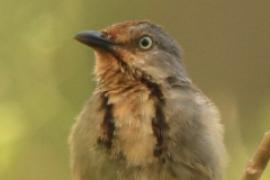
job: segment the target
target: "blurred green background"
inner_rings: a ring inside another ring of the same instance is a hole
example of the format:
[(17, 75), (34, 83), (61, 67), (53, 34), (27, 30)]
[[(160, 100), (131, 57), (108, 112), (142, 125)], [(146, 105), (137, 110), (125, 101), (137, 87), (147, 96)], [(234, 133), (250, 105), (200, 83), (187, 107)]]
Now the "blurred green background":
[[(187, 69), (192, 79), (220, 108), (226, 129), (226, 142), (230, 158), (226, 180), (238, 179), (243, 168), (265, 131), (270, 128), (270, 21), (270, 0), (264, 0), (257, 1), (251, 0), (170, 0), (166, 1), (156, 0), (138, 0), (134, 1), (120, 0), (79, 0), (75, 1), (69, 0), (56, 1), (52, 0), (41, 1), (29, 0), (0, 0), (0, 11), (0, 107), (0, 180), (66, 180), (70, 179), (67, 138), (71, 126), (85, 101), (92, 91), (94, 86), (92, 71), (94, 62), (92, 50), (74, 41), (73, 37), (76, 32), (87, 29), (99, 29), (116, 22), (131, 19), (149, 19), (164, 26), (166, 30), (180, 42), (184, 50), (184, 61)], [(270, 168), (268, 168), (261, 179), (270, 180)]]

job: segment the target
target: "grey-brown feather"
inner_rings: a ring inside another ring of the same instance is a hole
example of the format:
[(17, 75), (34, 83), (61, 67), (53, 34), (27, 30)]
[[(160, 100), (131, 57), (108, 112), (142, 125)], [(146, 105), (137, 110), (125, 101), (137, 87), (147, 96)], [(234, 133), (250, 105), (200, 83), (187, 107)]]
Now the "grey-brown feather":
[[(175, 41), (171, 38), (158, 27), (148, 22), (130, 22), (113, 26), (103, 32), (114, 35), (118, 27), (121, 31), (121, 39), (143, 32), (151, 33), (157, 42), (157, 46), (146, 52), (137, 51), (134, 55), (132, 50), (120, 49), (117, 55), (109, 54), (103, 51), (97, 52), (96, 74), (98, 81), (97, 87), (95, 92), (86, 104), (72, 129), (69, 140), (71, 151), (72, 168), (74, 180), (221, 180), (225, 162), (225, 150), (223, 142), (223, 130), (217, 109), (205, 95), (196, 88), (188, 78), (181, 61), (179, 48)], [(110, 107), (111, 115), (110, 126), (102, 126), (108, 109), (106, 105)], [(110, 146), (104, 146), (97, 141), (102, 138), (109, 141)], [(161, 153), (154, 154), (157, 144), (162, 149)], [(153, 124), (153, 119), (162, 117), (159, 124)], [(112, 134), (108, 136), (107, 128), (113, 127)], [(153, 91), (150, 86), (159, 87)], [(104, 107), (104, 95), (107, 99)], [(131, 29), (122, 32), (123, 28)], [(153, 126), (158, 126), (156, 131)], [(117, 40), (117, 35), (113, 38)]]
[(166, 106), (165, 111), (169, 127), (168, 138), (167, 140), (168, 149), (164, 156), (165, 160), (162, 164), (151, 164), (147, 167), (128, 167), (127, 162), (116, 154), (110, 154), (105, 150), (98, 146), (97, 141), (99, 134), (99, 124), (103, 117), (103, 111), (99, 111), (100, 99), (95, 95), (91, 98), (78, 118), (74, 126), (70, 137), (72, 162), (75, 176), (75, 180), (111, 180), (125, 179), (136, 180), (166, 180), (177, 180), (175, 179), (192, 180), (204, 179), (211, 180), (220, 180), (222, 175), (222, 170), (224, 155), (224, 146), (222, 143), (222, 127), (219, 122), (218, 114), (214, 106), (200, 92), (189, 87), (173, 88), (165, 94), (166, 98)]

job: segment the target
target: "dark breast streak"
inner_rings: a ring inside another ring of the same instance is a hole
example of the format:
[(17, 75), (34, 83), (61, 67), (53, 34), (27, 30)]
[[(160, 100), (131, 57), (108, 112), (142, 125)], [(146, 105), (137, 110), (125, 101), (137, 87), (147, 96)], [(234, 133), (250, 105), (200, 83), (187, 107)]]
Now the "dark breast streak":
[[(140, 70), (136, 69), (132, 71), (128, 65), (121, 60), (119, 56), (114, 55), (118, 62), (120, 67), (124, 69), (124, 73), (128, 73), (133, 76), (136, 80), (145, 86), (151, 91), (150, 95), (154, 100), (155, 116), (152, 120), (152, 129), (157, 141), (156, 145), (153, 151), (154, 157), (159, 157), (165, 151), (167, 147), (165, 138), (169, 127), (168, 128), (163, 110), (166, 103), (163, 94), (159, 85), (151, 80), (152, 78), (148, 75)], [(108, 104), (109, 97), (108, 93), (101, 93), (101, 98), (103, 102), (101, 108), (104, 112), (103, 122), (101, 124), (101, 135), (98, 139), (98, 143), (104, 146), (108, 150), (110, 150), (112, 146), (113, 136), (115, 129), (114, 119), (112, 111), (114, 106), (113, 104)]]
[(115, 125), (114, 125), (112, 112), (113, 110), (113, 106), (112, 104), (108, 104), (108, 97), (107, 97), (104, 92), (103, 94), (101, 94), (102, 103), (100, 109), (103, 110), (104, 110), (104, 115), (103, 120), (101, 124), (101, 136), (100, 136), (97, 141), (99, 145), (100, 144), (104, 146), (108, 149), (110, 149), (112, 145), (113, 134), (115, 129)]
[(151, 92), (151, 96), (155, 99), (155, 116), (152, 120), (152, 128), (155, 136), (157, 140), (157, 143), (153, 153), (157, 157), (161, 155), (164, 150), (166, 150), (166, 145), (164, 141), (166, 133), (166, 132), (168, 129), (168, 125), (167, 125), (163, 109), (164, 109), (165, 105), (165, 101), (164, 96), (159, 85), (147, 79), (146, 77), (142, 76), (141, 80), (148, 88)]

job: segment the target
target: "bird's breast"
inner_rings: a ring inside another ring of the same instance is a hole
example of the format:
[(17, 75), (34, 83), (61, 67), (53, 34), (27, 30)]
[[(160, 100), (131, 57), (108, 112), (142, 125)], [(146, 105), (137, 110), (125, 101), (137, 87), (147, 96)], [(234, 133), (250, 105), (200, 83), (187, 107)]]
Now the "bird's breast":
[(136, 166), (143, 166), (152, 163), (158, 159), (153, 155), (155, 144), (157, 143), (153, 132), (152, 125), (152, 119), (154, 118), (155, 114), (154, 102), (152, 98), (150, 98), (150, 94), (147, 90), (143, 90), (133, 93), (120, 96), (119, 95), (115, 96), (111, 95), (109, 100), (114, 104), (113, 114), (115, 126), (114, 139), (113, 144), (113, 148), (117, 153), (121, 153), (125, 158), (128, 164)]

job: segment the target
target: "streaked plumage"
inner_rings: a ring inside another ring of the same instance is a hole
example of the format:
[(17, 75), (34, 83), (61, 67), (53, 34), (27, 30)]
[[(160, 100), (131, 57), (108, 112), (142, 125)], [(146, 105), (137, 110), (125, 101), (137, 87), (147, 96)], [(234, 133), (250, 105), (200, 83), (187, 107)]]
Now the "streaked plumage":
[[(223, 129), (220, 123), (218, 111), (206, 96), (195, 87), (187, 76), (181, 61), (181, 54), (177, 43), (158, 26), (146, 21), (129, 21), (108, 27), (99, 33), (94, 32), (78, 34), (77, 39), (95, 49), (96, 59), (95, 73), (97, 80), (97, 88), (78, 117), (70, 135), (71, 157), (74, 180), (210, 180), (221, 180), (224, 163), (225, 149), (223, 143)], [(138, 48), (138, 39), (148, 35), (153, 41), (152, 47), (146, 50)]]

